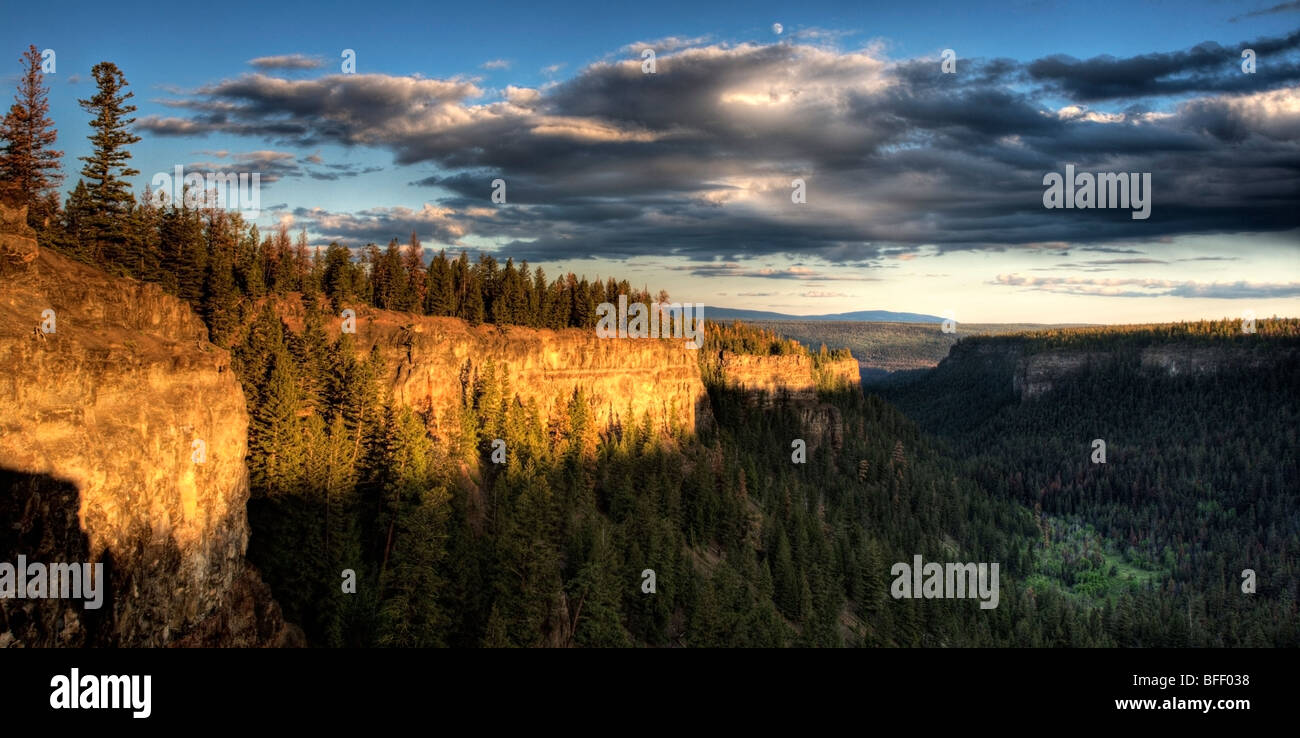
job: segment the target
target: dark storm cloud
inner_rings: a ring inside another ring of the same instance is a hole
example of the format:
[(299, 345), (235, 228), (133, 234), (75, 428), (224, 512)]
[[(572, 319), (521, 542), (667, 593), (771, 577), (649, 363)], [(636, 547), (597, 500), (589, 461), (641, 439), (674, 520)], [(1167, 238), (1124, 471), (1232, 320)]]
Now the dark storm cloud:
[[(1300, 46), (1300, 29), (1282, 37), (1261, 38), (1232, 47), (1206, 42), (1187, 50), (1164, 53), (1155, 53), (1123, 58), (1100, 56), (1085, 60), (1062, 55), (1037, 60), (1027, 66), (1029, 77), (1035, 81), (1051, 83), (1060, 93), (1080, 102), (1194, 93), (1227, 92), (1248, 92), (1279, 84), (1293, 83), (1300, 78), (1300, 65), (1291, 54)], [(1255, 74), (1246, 74), (1241, 71), (1242, 49), (1251, 49), (1256, 52), (1257, 65)]]
[[(1294, 229), (1300, 170), (1300, 90), (1294, 84), (1299, 33), (1252, 42), (1260, 58), (1257, 74), (1242, 74), (1234, 50), (1206, 43), (1185, 51), (1120, 59), (960, 60), (958, 74), (942, 74), (938, 59), (892, 63), (870, 50), (849, 53), (800, 44), (690, 46), (658, 56), (656, 74), (643, 74), (640, 56), (590, 65), (568, 80), (542, 90), (510, 86), (491, 100), (471, 80), (335, 74), (312, 80), (286, 80), (257, 73), (216, 83), (167, 104), (189, 116), (143, 118), (140, 127), (162, 135), (238, 134), (304, 147), (332, 144), (386, 149), (398, 165), (427, 165), (427, 174), (410, 183), (438, 203), (420, 211), (392, 209), (315, 216), (320, 232), (336, 238), (387, 241), (419, 225), (449, 244), (468, 234), (499, 239), (515, 257), (552, 260), (676, 256), (704, 264), (783, 254), (814, 257), (829, 263), (881, 267), (918, 250), (1086, 249), (1107, 253), (1135, 253), (1128, 244), (1158, 244), (1183, 234)], [(1070, 163), (1081, 172), (1151, 172), (1154, 192), (1150, 219), (1133, 220), (1129, 210), (1046, 210), (1042, 204), (1044, 175)], [(308, 175), (323, 179), (370, 170), (315, 167)], [(492, 203), (493, 179), (506, 181), (506, 204)], [(1100, 99), (1124, 99), (1120, 108), (1092, 108)], [(801, 180), (806, 203), (791, 202), (796, 180)]]

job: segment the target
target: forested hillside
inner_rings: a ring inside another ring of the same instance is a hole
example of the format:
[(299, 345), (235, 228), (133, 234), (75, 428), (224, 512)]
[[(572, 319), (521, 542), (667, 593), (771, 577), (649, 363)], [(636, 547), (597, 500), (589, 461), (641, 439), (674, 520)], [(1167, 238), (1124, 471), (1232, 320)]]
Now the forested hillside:
[[(921, 442), (913, 425), (890, 408), (855, 391), (822, 394), (844, 423), (838, 442), (811, 439), (798, 406), (765, 407), (744, 393), (709, 385), (717, 427), (697, 435), (657, 436), (639, 421), (601, 433), (590, 420), (583, 397), (574, 396), (568, 417), (544, 426), (533, 409), (514, 401), (507, 378), (487, 372), (466, 378), (453, 442), (436, 445), (422, 417), (385, 397), (376, 361), (358, 360), (349, 335), (326, 341), (317, 316), (295, 335), (268, 309), (253, 323), (235, 355), (252, 407), (250, 466), (253, 476), (251, 559), (262, 568), (288, 618), (301, 622), (313, 642), (323, 645), (681, 645), (1009, 645), (1027, 634), (1050, 643), (1103, 638), (1100, 621), (1059, 623), (1024, 618), (1016, 575), (1030, 564), (1018, 554), (1036, 534), (1030, 515), (1015, 505), (993, 502)], [(1005, 562), (1000, 608), (982, 611), (973, 601), (895, 601), (888, 597), (889, 567), (916, 554)], [(737, 327), (713, 335), (700, 356), (763, 339), (763, 333)], [(338, 571), (354, 567), (361, 595), (341, 594)], [(506, 465), (491, 464), (492, 441), (500, 437), (511, 451)], [(809, 438), (808, 463), (792, 463), (791, 440)], [(656, 592), (642, 592), (643, 570), (655, 570)], [(1037, 606), (1062, 607), (1051, 594)]]
[[(1038, 535), (1033, 549), (1037, 567), (1028, 584), (1037, 591), (1064, 592), (1083, 609), (1103, 610), (1117, 643), (1174, 646), (1300, 645), (1297, 629), (1297, 579), (1300, 557), (1300, 468), (1297, 464), (1297, 422), (1300, 418), (1300, 320), (1259, 320), (1256, 333), (1244, 332), (1240, 321), (1068, 330), (963, 341), (941, 366), (884, 395), (936, 436), (961, 460), (961, 470), (997, 499), (1016, 502), (1034, 510)], [(1049, 392), (1024, 397), (1016, 388), (1027, 367), (1051, 382)], [(1248, 568), (1257, 574), (1257, 591), (1244, 594), (1242, 572)], [(1093, 463), (1096, 439), (1105, 441), (1105, 463)]]

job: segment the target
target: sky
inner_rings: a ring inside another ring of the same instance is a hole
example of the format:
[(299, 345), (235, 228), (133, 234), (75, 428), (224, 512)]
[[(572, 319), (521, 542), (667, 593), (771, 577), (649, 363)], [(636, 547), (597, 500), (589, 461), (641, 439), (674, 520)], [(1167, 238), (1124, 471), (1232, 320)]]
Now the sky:
[[(427, 250), (487, 252), (561, 272), (617, 277), (706, 305), (811, 314), (880, 309), (953, 316), (958, 322), (1132, 323), (1300, 313), (1300, 2), (1193, 0), (850, 3), (702, 2), (330, 3), (269, 9), (261, 4), (23, 3), (7, 10), (0, 34), (0, 100), (12, 98), (26, 45), (55, 52), (47, 81), (70, 191), (88, 148), (89, 116), (76, 102), (93, 94), (92, 65), (107, 59), (122, 68), (137, 106), (134, 185), (140, 194), (158, 172), (259, 172), (262, 226), (306, 228), (313, 244), (407, 241), (414, 230)], [(1150, 217), (1133, 218), (1135, 208), (1045, 208), (1048, 174), (1064, 175), (1069, 164), (1076, 173), (1150, 176)], [(491, 199), (497, 179), (504, 180), (504, 204)]]

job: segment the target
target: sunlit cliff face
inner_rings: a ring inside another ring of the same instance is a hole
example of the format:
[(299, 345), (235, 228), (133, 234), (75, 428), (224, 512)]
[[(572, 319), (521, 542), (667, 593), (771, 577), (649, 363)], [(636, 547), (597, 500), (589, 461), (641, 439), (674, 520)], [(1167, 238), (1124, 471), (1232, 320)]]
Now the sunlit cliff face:
[[(242, 390), (229, 369), (229, 354), (207, 342), (206, 328), (184, 302), (164, 294), (158, 286), (117, 278), (34, 246), (35, 242), (11, 226), (3, 244), (6, 267), (0, 279), (0, 468), (76, 488), (78, 531), (50, 531), (30, 539), (38, 550), (16, 551), (33, 560), (59, 561), (72, 553), (55, 538), (84, 539), (82, 555), (109, 563), (111, 616), (106, 637), (124, 645), (166, 645), (224, 607), (236, 582), (245, 576), (247, 473), (245, 465), (247, 418)], [(33, 506), (46, 488), (38, 483), (36, 493), (3, 490), (14, 498), (31, 493)], [(19, 521), (19, 525), (50, 526), (52, 522), (36, 517)], [(60, 642), (56, 634), (40, 634), (45, 646)]]

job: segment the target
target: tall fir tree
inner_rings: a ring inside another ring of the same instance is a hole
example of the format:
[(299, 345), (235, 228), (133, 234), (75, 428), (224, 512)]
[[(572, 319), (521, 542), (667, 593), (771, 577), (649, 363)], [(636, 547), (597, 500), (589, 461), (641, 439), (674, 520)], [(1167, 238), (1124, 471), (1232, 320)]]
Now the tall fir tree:
[(416, 232), (412, 231), (409, 244), (403, 256), (403, 264), (406, 283), (403, 305), (401, 309), (410, 312), (420, 312), (424, 305), (426, 284), (423, 254), (423, 247)]
[(44, 85), (40, 51), (32, 44), (21, 58), (24, 64), (14, 104), (0, 122), (0, 186), (11, 186), (15, 191), (9, 195), (19, 203), (28, 207), (28, 222), (39, 234), (55, 223), (57, 212), (57, 196), (54, 191), (63, 178), (59, 163), (64, 152), (51, 148), (57, 139), (57, 131), (49, 117), (48, 88)]
[(445, 250), (441, 250), (431, 263), (427, 271), (425, 293), (423, 310), (425, 314), (437, 316), (449, 316), (454, 314), (455, 298), (451, 267), (446, 255)]
[(281, 347), (271, 356), (269, 376), (250, 424), (250, 477), (254, 492), (273, 498), (299, 492), (305, 464), (305, 450), (303, 428), (299, 415), (303, 402), (292, 357), (286, 348)]
[(89, 242), (83, 246), (91, 260), (119, 264), (129, 237), (126, 217), (134, 202), (125, 178), (140, 174), (128, 165), (131, 155), (127, 146), (142, 140), (129, 131), (135, 119), (127, 116), (136, 111), (136, 106), (126, 103), (134, 94), (125, 90), (127, 83), (122, 73), (114, 63), (104, 61), (95, 65), (92, 70), (97, 86), (97, 92), (92, 98), (79, 100), (79, 104), (94, 117), (90, 123), (95, 132), (89, 137), (93, 147), (92, 154), (78, 158), (85, 162), (81, 174), (87, 185), (89, 212), (84, 216)]

